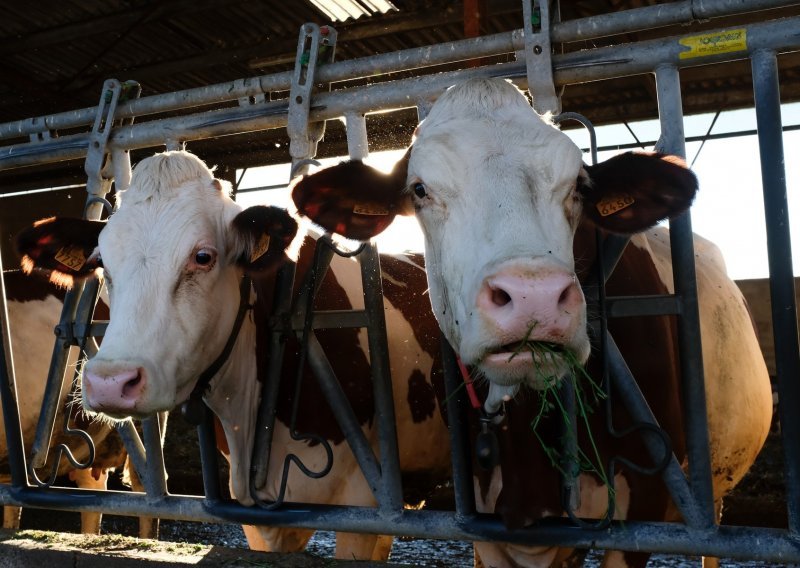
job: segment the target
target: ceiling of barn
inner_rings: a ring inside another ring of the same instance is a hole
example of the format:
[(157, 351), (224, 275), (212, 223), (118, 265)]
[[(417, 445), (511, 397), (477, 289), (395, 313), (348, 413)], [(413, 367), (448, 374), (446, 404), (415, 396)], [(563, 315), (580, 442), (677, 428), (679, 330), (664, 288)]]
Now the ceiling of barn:
[[(0, 23), (0, 123), (95, 106), (105, 78), (134, 79), (142, 85), (142, 97), (292, 69), (299, 28), (304, 22), (331, 23), (310, 1), (258, 0), (105, 0), (101, 3), (77, 0), (39, 0), (35, 2), (6, 3)], [(334, 24), (338, 32), (336, 55), (338, 61), (460, 39), (477, 31), (481, 36), (522, 28), (521, 0), (391, 0), (398, 10)], [(651, 76), (636, 76), (606, 82), (569, 86), (563, 91), (563, 109), (581, 112), (598, 124), (657, 117), (654, 82)], [(752, 93), (747, 62), (739, 62), (711, 68), (694, 68), (682, 71), (685, 113), (690, 114), (752, 105)], [(288, 161), (288, 140), (284, 131), (270, 131), (191, 143), (190, 148), (209, 161), (230, 168)], [(32, 170), (28, 168), (0, 173), (0, 193), (81, 180), (81, 164), (73, 163)], [(373, 150), (401, 146), (409, 141), (416, 115), (408, 111), (368, 118)], [(562, 0), (562, 21), (655, 4), (655, 0)], [(558, 47), (567, 51), (615, 43), (686, 33), (686, 26), (658, 29)], [(783, 99), (800, 100), (800, 58), (791, 53), (780, 57)], [(771, 17), (799, 14), (795, 8), (748, 16), (691, 24), (694, 31)], [(331, 121), (320, 154), (341, 155), (345, 149), (344, 130), (338, 121)], [(475, 13), (476, 5), (479, 19), (464, 15)]]

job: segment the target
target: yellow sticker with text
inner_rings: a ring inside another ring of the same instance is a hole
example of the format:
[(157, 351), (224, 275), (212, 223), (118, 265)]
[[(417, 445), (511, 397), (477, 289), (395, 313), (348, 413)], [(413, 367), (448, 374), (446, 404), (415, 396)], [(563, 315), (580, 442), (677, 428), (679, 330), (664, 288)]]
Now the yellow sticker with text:
[(360, 203), (362, 204), (356, 204), (353, 209), (353, 213), (364, 215), (372, 215), (377, 216), (388, 215), (389, 213), (388, 209), (376, 205), (368, 204)]
[(56, 253), (55, 258), (58, 262), (74, 271), (78, 271), (85, 265), (86, 257), (82, 249), (78, 247), (63, 247)]
[(629, 195), (623, 195), (621, 196), (617, 196), (607, 197), (603, 199), (595, 205), (601, 216), (605, 217), (616, 213), (634, 204), (636, 199)]
[(687, 37), (680, 39), (679, 44), (690, 49), (680, 52), (679, 59), (687, 59), (700, 57), (704, 57), (747, 50), (746, 28), (741, 28)]
[(269, 247), (270, 241), (270, 237), (268, 234), (264, 233), (256, 244), (251, 254), (250, 263), (254, 262), (266, 253)]

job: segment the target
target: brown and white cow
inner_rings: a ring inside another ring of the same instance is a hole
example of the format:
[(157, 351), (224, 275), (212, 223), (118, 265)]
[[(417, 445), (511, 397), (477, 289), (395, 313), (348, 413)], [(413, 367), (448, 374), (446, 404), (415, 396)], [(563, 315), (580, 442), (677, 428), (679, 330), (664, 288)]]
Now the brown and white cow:
[[(673, 292), (667, 230), (648, 228), (688, 208), (697, 188), (696, 178), (679, 159), (653, 154), (624, 154), (592, 167), (583, 164), (580, 150), (546, 118), (535, 113), (521, 92), (503, 79), (474, 79), (453, 87), (440, 97), (418, 129), (410, 150), (390, 175), (383, 175), (358, 162), (343, 163), (309, 176), (296, 185), (293, 195), (299, 211), (329, 230), (362, 240), (381, 232), (397, 214), (415, 213), (424, 233), (430, 299), (441, 328), (464, 363), (485, 380), (485, 410), (494, 411), (507, 399), (505, 427), (497, 429), (501, 461), (491, 472), (475, 476), (478, 511), (500, 513), (509, 527), (528, 526), (544, 516), (563, 516), (557, 474), (531, 428), (540, 407), (535, 396), (521, 387), (540, 390), (543, 377), (562, 376), (567, 372), (567, 351), (598, 377), (597, 361), (592, 357), (582, 285), (595, 256), (595, 231), (635, 234), (607, 287), (610, 295), (663, 294)], [(742, 296), (726, 274), (724, 263), (716, 247), (697, 237), (696, 254), (714, 494), (717, 501), (740, 480), (754, 460), (768, 433), (771, 411), (769, 379)], [(671, 317), (614, 319), (608, 324), (661, 426), (669, 433), (679, 461), (685, 459), (675, 321)], [(615, 471), (617, 519), (675, 520), (676, 514), (658, 477), (641, 477), (622, 465)], [(476, 543), (476, 551), (486, 566), (551, 566), (565, 558), (569, 550)], [(637, 461), (645, 454), (641, 441), (630, 435), (617, 440), (606, 433), (603, 413), (597, 412), (590, 419), (603, 462), (615, 454)], [(595, 476), (582, 473), (580, 517), (601, 518), (606, 511), (606, 491)], [(646, 564), (646, 554), (608, 552), (604, 566)], [(554, 413), (539, 422), (537, 431), (557, 448), (558, 418)], [(555, 355), (519, 351), (521, 341), (543, 341)], [(625, 409), (616, 407), (612, 416), (618, 431), (631, 423)], [(591, 455), (585, 434), (579, 444)]]
[[(53, 330), (59, 321), (63, 305), (64, 291), (40, 277), (30, 277), (18, 270), (5, 272), (3, 276), (6, 291), (11, 341), (14, 357), (19, 413), (25, 447), (29, 451), (33, 440), (44, 394), (54, 340)], [(59, 464), (58, 475), (67, 475), (79, 488), (94, 489), (106, 489), (109, 471), (124, 466), (135, 490), (142, 491), (141, 483), (126, 458), (127, 454), (119, 436), (106, 421), (94, 420), (83, 412), (77, 412), (70, 425), (86, 431), (94, 440), (96, 454), (92, 467), (75, 470), (64, 457)], [(66, 443), (78, 461), (85, 462), (88, 458), (88, 448), (84, 440), (62, 434), (60, 426), (63, 416), (58, 414), (51, 447)], [(100, 532), (102, 514), (87, 512), (81, 514), (81, 532), (96, 534)], [(0, 480), (8, 483), (5, 423), (0, 419)], [(4, 507), (4, 528), (19, 528), (20, 508)], [(142, 518), (140, 522), (140, 537), (154, 539), (157, 535), (157, 520)], [(78, 356), (77, 349), (73, 349), (67, 368), (68, 373), (73, 370)], [(60, 413), (68, 406), (66, 384), (61, 398)], [(98, 318), (106, 318), (107, 307), (101, 302), (98, 307)], [(48, 476), (52, 465), (48, 462), (39, 475)]]
[[(230, 491), (239, 502), (251, 506), (250, 465), (259, 395), (268, 362), (268, 324), (273, 296), (273, 269), (286, 258), (284, 251), (297, 232), (297, 223), (282, 210), (262, 206), (243, 209), (228, 197), (229, 185), (216, 179), (201, 160), (186, 152), (165, 152), (142, 161), (134, 170), (130, 187), (121, 197), (120, 209), (104, 224), (68, 219), (40, 223), (19, 237), (19, 245), (29, 264), (54, 270), (58, 277), (82, 277), (102, 266), (110, 296), (111, 320), (98, 353), (86, 366), (83, 376), (83, 406), (116, 418), (148, 416), (186, 401), (201, 373), (216, 359), (228, 339), (240, 302), (239, 284), (245, 272), (252, 277), (251, 305), (230, 355), (211, 382), (205, 400), (223, 425), (225, 450), (231, 464)], [(426, 286), (424, 270), (414, 257), (383, 258), (386, 319), (391, 339), (389, 347), (402, 471), (445, 476), (449, 470), (448, 439), (430, 378), (439, 351), (438, 326), (427, 310), (420, 311)], [(286, 501), (327, 504), (372, 505), (375, 501), (313, 377), (306, 376), (299, 405), (297, 430), (319, 434), (331, 442), (334, 455), (333, 469), (322, 479), (311, 480), (292, 466)], [(317, 330), (317, 334), (368, 438), (375, 444), (377, 436), (365, 330)], [(319, 471), (325, 463), (325, 451), (318, 445), (292, 439), (288, 430), (299, 349), (292, 339), (286, 349), (267, 487), (258, 494), (260, 500), (276, 500), (285, 455), (295, 453), (312, 470)], [(318, 309), (346, 309), (361, 304), (360, 270), (354, 261), (336, 258), (326, 276), (316, 305)], [(244, 527), (252, 548), (280, 551), (301, 551), (314, 531), (260, 527)], [(336, 555), (343, 558), (387, 558), (386, 540), (374, 536), (338, 534)], [(306, 238), (298, 252), (298, 283), (313, 257), (313, 239)], [(73, 269), (56, 260), (70, 258)]]

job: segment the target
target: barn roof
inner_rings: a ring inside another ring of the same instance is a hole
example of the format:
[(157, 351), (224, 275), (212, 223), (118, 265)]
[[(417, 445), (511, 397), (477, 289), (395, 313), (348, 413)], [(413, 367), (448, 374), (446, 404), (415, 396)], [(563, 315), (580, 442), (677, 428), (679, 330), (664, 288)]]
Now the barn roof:
[[(485, 36), (522, 28), (521, 0), (391, 0), (396, 10), (333, 23), (309, 1), (247, 0), (109, 0), (98, 2), (73, 0), (6, 3), (0, 31), (0, 123), (96, 106), (104, 79), (138, 80), (144, 96), (176, 91), (293, 69), (299, 28), (304, 23), (333, 24), (339, 33), (335, 58), (339, 61), (462, 39), (473, 29)], [(655, 84), (652, 75), (638, 75), (606, 81), (567, 86), (563, 92), (563, 109), (581, 112), (598, 124), (657, 117)], [(681, 72), (686, 115), (753, 105), (749, 62), (744, 60), (721, 65), (690, 68)], [(232, 168), (288, 161), (288, 139), (283, 129), (192, 143), (190, 148), (211, 162)], [(677, 35), (760, 20), (800, 14), (800, 7), (788, 7), (746, 15), (722, 18), (557, 45), (557, 52)], [(0, 193), (80, 180), (82, 166), (74, 162), (31, 171), (30, 167), (0, 173)], [(368, 124), (374, 136), (372, 149), (397, 148), (407, 143), (416, 118), (411, 111), (370, 117)], [(561, 2), (561, 20), (566, 21), (656, 4), (656, 0), (577, 0)], [(800, 58), (797, 53), (779, 56), (783, 101), (800, 99)], [(330, 121), (325, 141), (320, 147), (321, 155), (341, 155), (345, 149), (344, 128), (336, 121)], [(395, 74), (358, 80), (352, 84), (379, 81), (399, 76)], [(513, 53), (495, 60), (513, 60)], [(423, 72), (442, 71), (437, 67)]]

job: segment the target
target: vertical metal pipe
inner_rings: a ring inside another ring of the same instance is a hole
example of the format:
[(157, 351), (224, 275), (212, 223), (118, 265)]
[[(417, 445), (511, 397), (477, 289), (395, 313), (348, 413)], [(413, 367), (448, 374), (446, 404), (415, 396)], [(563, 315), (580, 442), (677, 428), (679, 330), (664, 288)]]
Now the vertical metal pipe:
[(67, 291), (64, 299), (60, 321), (56, 329), (56, 338), (41, 407), (35, 436), (31, 451), (31, 468), (42, 468), (46, 463), (61, 391), (72, 339), (72, 326), (75, 319), (75, 313), (84, 284), (79, 282), (75, 287)]
[(8, 458), (12, 485), (16, 488), (26, 487), (27, 482), (24, 446), (20, 424), (17, 393), (14, 372), (13, 357), (3, 275), (2, 258), (0, 258), (0, 403), (2, 407), (7, 446)]
[(212, 505), (221, 500), (220, 482), (215, 432), (212, 414), (203, 403), (204, 418), (197, 428), (202, 469), (205, 499), (206, 505)]
[[(386, 326), (384, 312), (380, 259), (375, 244), (369, 244), (359, 256), (361, 268), (365, 310), (370, 324), (367, 330), (376, 418), (380, 451), (381, 482), (378, 491), (379, 511), (391, 516), (402, 511), (403, 504), (398, 445)], [(368, 142), (365, 115), (358, 113), (347, 113), (346, 118), (346, 129), (349, 155), (352, 160), (364, 160), (368, 155)]]
[(161, 433), (161, 428), (159, 422), (159, 415), (157, 414), (142, 421), (143, 434), (147, 460), (146, 463), (146, 474), (143, 481), (147, 494), (149, 500), (156, 500), (160, 499), (167, 494), (167, 490)]
[(800, 356), (788, 209), (780, 105), (780, 90), (776, 55), (773, 51), (760, 50), (753, 53), (751, 63), (753, 79), (766, 223), (776, 367), (778, 379), (779, 413), (783, 440), (789, 529), (796, 534), (800, 529), (800, 417), (795, 406), (800, 399)]
[[(702, 352), (691, 218), (688, 211), (670, 222), (670, 235), (675, 293), (680, 297), (681, 313), (678, 319), (678, 336), (683, 399), (683, 413), (689, 462), (689, 478), (693, 493), (702, 513), (701, 523), (710, 526), (715, 523), (715, 517), (712, 486)], [(685, 158), (685, 142), (679, 73), (677, 67), (666, 65), (656, 69), (659, 116), (665, 152)]]
[(289, 325), (288, 317), (291, 306), (291, 298), (294, 285), (296, 269), (295, 263), (287, 263), (277, 272), (272, 303), (273, 307), (271, 315), (274, 323), (269, 335), (269, 358), (266, 371), (266, 375), (262, 388), (261, 399), (258, 412), (257, 425), (251, 464), (251, 494), (266, 484), (269, 467), (269, 461), (277, 411), (277, 405), (285, 342), (285, 337), (292, 331), (283, 327)]
[(402, 488), (391, 375), (386, 326), (384, 311), (380, 261), (376, 246), (370, 243), (360, 256), (365, 308), (369, 320), (368, 337), (371, 371), (375, 401), (376, 422), (380, 447), (381, 483), (379, 490), (379, 507), (381, 511), (391, 515), (401, 513), (403, 508)]
[(475, 514), (475, 503), (470, 446), (469, 425), (466, 409), (468, 404), (466, 390), (457, 364), (455, 352), (445, 337), (440, 336), (446, 397), (446, 403), (445, 407), (450, 438), (456, 513), (456, 521), (460, 522)]

